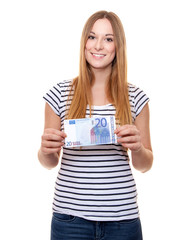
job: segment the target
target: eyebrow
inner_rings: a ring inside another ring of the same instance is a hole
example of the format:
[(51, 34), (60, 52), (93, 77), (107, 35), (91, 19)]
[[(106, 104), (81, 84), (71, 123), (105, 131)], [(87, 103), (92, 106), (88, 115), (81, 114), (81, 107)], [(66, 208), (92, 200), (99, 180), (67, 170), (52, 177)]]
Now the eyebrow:
[[(105, 36), (115, 36), (113, 34), (107, 33), (109, 34), (105, 34)], [(90, 33), (94, 34), (95, 36), (96, 34), (96, 33), (92, 31)]]

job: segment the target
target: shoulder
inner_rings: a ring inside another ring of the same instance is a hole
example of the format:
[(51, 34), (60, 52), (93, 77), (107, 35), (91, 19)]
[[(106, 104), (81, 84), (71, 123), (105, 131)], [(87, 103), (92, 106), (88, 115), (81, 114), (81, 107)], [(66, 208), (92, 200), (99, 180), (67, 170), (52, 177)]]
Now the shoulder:
[(140, 88), (130, 83), (128, 83), (128, 89), (129, 97), (133, 98), (134, 100), (138, 101), (142, 99), (148, 98), (146, 93)]
[(55, 85), (59, 88), (59, 89), (63, 91), (64, 90), (66, 90), (72, 87), (73, 81), (73, 79), (68, 79), (70, 80), (63, 80)]
[(143, 93), (145, 92), (142, 90), (142, 89), (135, 85), (131, 83), (128, 83), (128, 91), (130, 96), (136, 98)]
[(50, 90), (51, 93), (57, 96), (62, 100), (62, 98), (66, 97), (69, 93), (71, 89), (73, 81), (72, 79), (70, 80), (62, 80), (62, 81), (55, 84)]
[(54, 85), (53, 86), (43, 97), (45, 100), (51, 107), (58, 116), (60, 115), (64, 107), (68, 97), (72, 84), (73, 80), (64, 80)]

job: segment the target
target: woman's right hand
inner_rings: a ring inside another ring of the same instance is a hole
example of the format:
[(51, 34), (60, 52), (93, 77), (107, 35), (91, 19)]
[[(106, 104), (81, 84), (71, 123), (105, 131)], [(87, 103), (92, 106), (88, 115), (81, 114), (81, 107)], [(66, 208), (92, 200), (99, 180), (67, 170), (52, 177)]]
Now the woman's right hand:
[(63, 132), (59, 130), (52, 128), (48, 128), (44, 129), (44, 132), (41, 138), (41, 147), (40, 149), (43, 154), (47, 155), (55, 153), (59, 153), (61, 149), (64, 144), (64, 140), (66, 136), (67, 135)]

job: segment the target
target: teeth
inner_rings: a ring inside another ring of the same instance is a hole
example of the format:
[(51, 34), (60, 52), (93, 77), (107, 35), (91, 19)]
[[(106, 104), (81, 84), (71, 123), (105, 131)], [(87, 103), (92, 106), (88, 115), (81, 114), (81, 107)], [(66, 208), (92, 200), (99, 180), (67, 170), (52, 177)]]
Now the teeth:
[(99, 57), (105, 56), (106, 55), (100, 54), (93, 54), (94, 56)]

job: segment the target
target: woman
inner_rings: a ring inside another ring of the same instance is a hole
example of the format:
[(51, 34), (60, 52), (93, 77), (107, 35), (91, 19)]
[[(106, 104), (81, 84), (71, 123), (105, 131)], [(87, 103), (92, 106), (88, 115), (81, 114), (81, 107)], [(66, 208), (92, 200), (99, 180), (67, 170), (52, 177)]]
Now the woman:
[[(57, 177), (53, 205), (53, 214), (51, 230), (51, 239), (80, 240), (100, 239), (105, 240), (137, 240), (142, 239), (142, 234), (138, 208), (136, 186), (131, 171), (127, 149), (131, 150), (132, 164), (138, 171), (145, 172), (151, 168), (153, 160), (149, 129), (149, 115), (148, 98), (143, 91), (133, 85), (127, 83), (127, 68), (125, 35), (120, 19), (113, 12), (100, 11), (92, 15), (86, 23), (82, 33), (80, 55), (80, 67), (79, 76), (73, 80), (63, 81), (52, 88), (44, 97), (46, 101), (45, 114), (45, 126), (40, 149), (38, 154), (39, 160), (44, 167), (50, 169), (58, 165), (61, 148), (63, 148), (63, 152), (60, 169)], [(64, 132), (64, 119), (80, 118), (101, 116), (114, 115), (118, 124), (115, 133), (118, 138), (118, 144), (101, 145), (77, 148), (67, 148), (63, 147), (66, 136)]]

